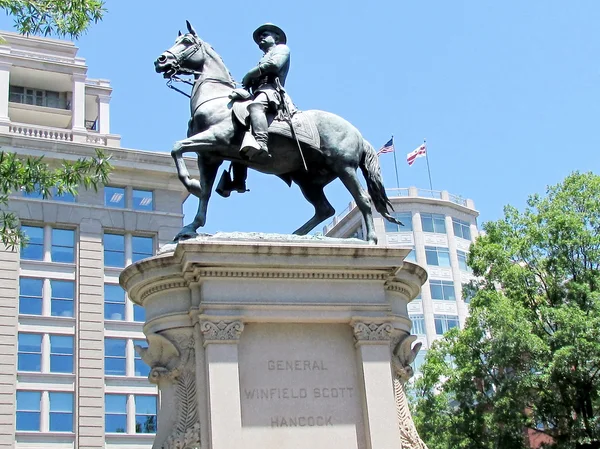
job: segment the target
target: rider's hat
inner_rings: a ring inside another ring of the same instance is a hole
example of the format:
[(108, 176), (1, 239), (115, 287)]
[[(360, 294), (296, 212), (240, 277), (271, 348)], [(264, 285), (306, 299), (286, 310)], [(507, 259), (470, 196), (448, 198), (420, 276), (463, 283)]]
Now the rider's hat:
[(278, 34), (279, 38), (279, 44), (286, 44), (287, 40), (286, 34), (282, 29), (275, 25), (270, 23), (266, 23), (258, 27), (253, 33), (253, 38), (256, 43), (259, 44), (261, 35), (264, 31), (269, 31)]

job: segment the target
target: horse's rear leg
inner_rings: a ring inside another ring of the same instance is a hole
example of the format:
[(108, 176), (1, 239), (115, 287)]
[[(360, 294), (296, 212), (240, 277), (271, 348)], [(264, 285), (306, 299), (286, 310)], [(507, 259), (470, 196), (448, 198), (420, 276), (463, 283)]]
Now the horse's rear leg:
[(373, 244), (377, 244), (377, 237), (375, 231), (371, 207), (371, 200), (360, 184), (356, 171), (356, 170), (350, 167), (346, 167), (338, 172), (340, 179), (344, 185), (350, 192), (363, 216), (365, 222), (366, 232), (366, 240)]
[(311, 183), (310, 181), (301, 181), (295, 180), (299, 186), (305, 198), (314, 206), (315, 210), (314, 216), (293, 233), (297, 235), (305, 235), (322, 222), (328, 218), (332, 217), (336, 212), (325, 196), (323, 189), (324, 185)]

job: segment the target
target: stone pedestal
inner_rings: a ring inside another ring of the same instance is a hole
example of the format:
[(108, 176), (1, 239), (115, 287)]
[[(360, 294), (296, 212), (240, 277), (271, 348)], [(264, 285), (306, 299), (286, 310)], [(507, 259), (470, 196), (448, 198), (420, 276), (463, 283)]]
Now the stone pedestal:
[(247, 240), (215, 236), (182, 242), (159, 255), (130, 266), (121, 274), (121, 283), (132, 300), (146, 309), (145, 333), (150, 347), (138, 350), (151, 369), (150, 380), (158, 384), (162, 396), (154, 448), (269, 449), (341, 448), (376, 449), (423, 447), (407, 439), (407, 432), (416, 435), (403, 395), (403, 383), (411, 375), (409, 365), (419, 348), (413, 349), (406, 305), (418, 294), (427, 274), (419, 265), (402, 261), (410, 249), (369, 246), (357, 241), (303, 239)]

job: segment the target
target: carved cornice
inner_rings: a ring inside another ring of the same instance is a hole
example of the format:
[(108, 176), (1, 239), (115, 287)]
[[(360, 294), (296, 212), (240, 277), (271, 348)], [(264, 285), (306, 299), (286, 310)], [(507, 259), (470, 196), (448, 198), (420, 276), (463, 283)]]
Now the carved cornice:
[(389, 275), (387, 272), (371, 272), (363, 273), (310, 271), (310, 272), (286, 270), (268, 271), (242, 270), (217, 270), (219, 269), (209, 270), (204, 269), (194, 272), (194, 281), (198, 281), (204, 278), (248, 278), (271, 279), (308, 279), (331, 280), (368, 280), (383, 281), (387, 279)]
[(165, 290), (179, 288), (184, 288), (188, 286), (188, 282), (184, 280), (175, 281), (166, 283), (159, 284), (149, 288), (141, 293), (140, 298), (140, 304), (149, 296), (155, 293)]
[(354, 324), (354, 335), (357, 343), (359, 344), (367, 342), (389, 342), (392, 336), (393, 328), (392, 323), (370, 323), (358, 322)]
[(387, 282), (385, 285), (385, 289), (389, 291), (397, 292), (405, 295), (408, 299), (412, 299), (413, 295), (409, 289), (402, 283), (396, 282)]
[(239, 339), (244, 328), (243, 322), (239, 321), (230, 321), (232, 322), (221, 321), (217, 322), (205, 321), (200, 322), (200, 329), (204, 337), (205, 343), (222, 343), (237, 342)]

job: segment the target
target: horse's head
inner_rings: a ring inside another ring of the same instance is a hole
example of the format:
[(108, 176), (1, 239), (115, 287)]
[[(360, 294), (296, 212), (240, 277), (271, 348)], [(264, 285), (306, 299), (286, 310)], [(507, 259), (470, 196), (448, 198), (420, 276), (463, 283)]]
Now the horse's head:
[(190, 23), (186, 21), (188, 33), (184, 34), (179, 33), (174, 45), (169, 49), (162, 53), (154, 62), (156, 72), (163, 73), (165, 78), (169, 78), (176, 74), (195, 73), (201, 71), (204, 60), (204, 52), (201, 51), (203, 43)]

